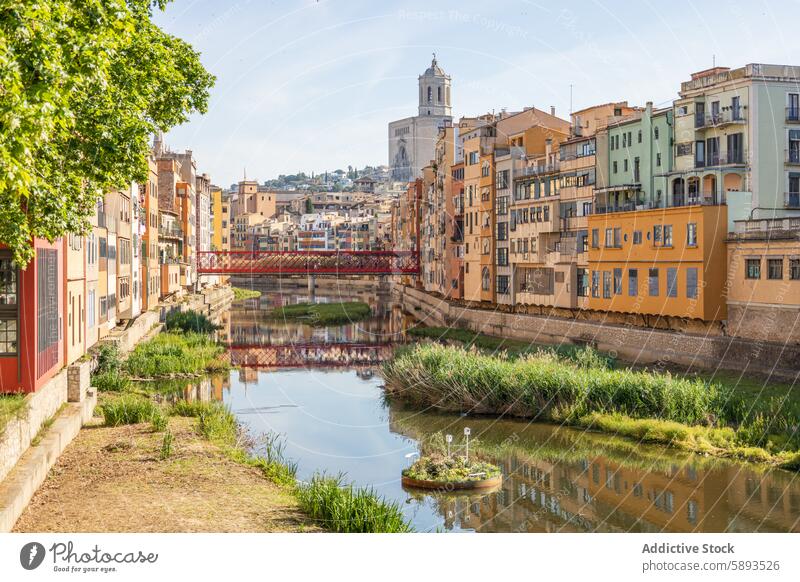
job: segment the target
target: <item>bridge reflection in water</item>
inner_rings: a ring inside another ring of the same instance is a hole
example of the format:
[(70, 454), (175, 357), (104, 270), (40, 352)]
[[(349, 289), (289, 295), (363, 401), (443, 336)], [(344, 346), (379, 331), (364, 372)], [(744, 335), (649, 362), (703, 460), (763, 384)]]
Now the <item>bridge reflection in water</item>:
[(349, 342), (323, 343), (312, 342), (310, 343), (261, 344), (233, 344), (228, 346), (227, 352), (231, 366), (238, 367), (259, 367), (268, 368), (272, 367), (287, 368), (312, 366), (317, 367), (341, 367), (371, 365), (377, 365), (391, 358), (395, 343), (371, 343)]

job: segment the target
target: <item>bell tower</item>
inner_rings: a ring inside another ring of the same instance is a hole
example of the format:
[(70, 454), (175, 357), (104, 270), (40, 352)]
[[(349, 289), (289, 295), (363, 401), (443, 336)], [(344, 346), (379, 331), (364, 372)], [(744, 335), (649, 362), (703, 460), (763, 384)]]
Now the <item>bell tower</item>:
[(419, 76), (419, 106), (418, 113), (420, 117), (434, 116), (451, 116), (451, 78), (438, 66), (435, 53), (433, 54), (431, 65), (423, 74)]

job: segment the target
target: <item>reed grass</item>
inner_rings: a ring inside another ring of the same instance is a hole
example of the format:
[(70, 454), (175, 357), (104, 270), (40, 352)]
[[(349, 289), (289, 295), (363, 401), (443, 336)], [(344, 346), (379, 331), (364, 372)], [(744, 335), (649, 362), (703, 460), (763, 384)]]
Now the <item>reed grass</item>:
[(335, 478), (316, 475), (307, 483), (298, 485), (296, 493), (301, 509), (318, 521), (328, 530), (341, 533), (400, 533), (413, 531), (410, 525), (404, 518), (398, 504), (386, 500), (376, 495), (374, 490), (343, 485), (341, 477)]
[(165, 322), (165, 329), (168, 331), (177, 332), (209, 334), (219, 329), (219, 326), (213, 323), (205, 314), (192, 310), (182, 311), (176, 310), (168, 313)]
[(155, 417), (163, 414), (159, 406), (151, 400), (134, 394), (124, 394), (101, 405), (100, 410), (104, 418), (104, 424), (107, 426), (116, 426), (148, 422), (152, 422)]
[(121, 370), (115, 369), (93, 374), (91, 381), (92, 385), (101, 391), (108, 392), (122, 392), (130, 389), (131, 383), (130, 377)]
[(355, 301), (351, 302), (317, 303), (300, 303), (276, 308), (269, 312), (268, 316), (275, 319), (299, 319), (313, 326), (317, 327), (349, 323), (359, 321), (370, 317), (372, 312), (370, 306), (363, 302)]
[(206, 335), (194, 333), (176, 333), (168, 332), (159, 334), (149, 341), (137, 345), (124, 364), (124, 368), (132, 377), (149, 378), (199, 375), (226, 370), (229, 366), (221, 357), (225, 349)]

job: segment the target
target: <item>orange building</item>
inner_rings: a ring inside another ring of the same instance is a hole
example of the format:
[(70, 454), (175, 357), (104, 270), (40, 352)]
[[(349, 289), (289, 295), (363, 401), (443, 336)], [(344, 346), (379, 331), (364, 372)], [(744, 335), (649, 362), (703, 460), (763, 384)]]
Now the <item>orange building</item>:
[(590, 289), (588, 301), (588, 309), (627, 313), (697, 319), (705, 321), (725, 320), (726, 304), (723, 296), (726, 276), (726, 249), (727, 207), (723, 205), (693, 205), (588, 216)]

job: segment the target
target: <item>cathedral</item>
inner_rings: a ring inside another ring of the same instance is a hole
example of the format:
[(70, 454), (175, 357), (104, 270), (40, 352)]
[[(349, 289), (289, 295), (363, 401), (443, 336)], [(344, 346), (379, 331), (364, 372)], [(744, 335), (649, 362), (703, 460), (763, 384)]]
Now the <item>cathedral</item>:
[(438, 65), (434, 54), (430, 67), (418, 78), (419, 92), (418, 115), (391, 122), (388, 127), (390, 179), (394, 181), (410, 181), (421, 175), (421, 169), (430, 163), (434, 157), (435, 145), (439, 128), (447, 122), (452, 122), (451, 109), (451, 79)]

